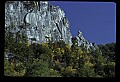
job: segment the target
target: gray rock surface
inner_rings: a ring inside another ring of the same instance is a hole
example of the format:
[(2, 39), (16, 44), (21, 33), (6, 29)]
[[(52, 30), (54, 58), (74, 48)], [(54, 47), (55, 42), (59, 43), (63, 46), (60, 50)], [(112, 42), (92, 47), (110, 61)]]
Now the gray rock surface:
[(77, 40), (78, 47), (79, 46), (83, 45), (81, 46), (84, 47), (88, 50), (89, 48), (89, 50), (93, 50), (93, 51), (97, 49), (98, 47), (95, 43), (91, 43), (87, 40), (85, 39), (81, 31), (78, 31), (78, 35), (75, 37)]
[[(72, 45), (72, 40), (71, 42), (72, 36), (69, 29), (69, 22), (66, 17), (64, 11), (58, 6), (54, 6), (50, 4), (46, 1), (7, 1), (5, 4), (5, 28), (9, 28), (9, 32), (10, 31), (13, 33), (17, 33), (18, 31), (23, 32), (27, 35), (29, 41), (31, 42), (32, 37), (33, 39), (34, 37), (35, 41), (33, 41), (38, 43), (51, 41), (53, 42), (62, 40), (65, 41), (66, 44)], [(87, 49), (90, 49), (91, 47), (95, 50), (97, 48), (96, 44), (91, 43), (84, 38), (81, 31), (78, 31), (78, 36), (76, 36), (76, 37), (78, 41), (78, 46), (84, 45)], [(13, 26), (16, 28), (11, 28), (9, 27)]]
[(24, 30), (28, 37), (28, 38), (30, 42), (31, 38), (35, 38), (36, 40), (35, 42), (41, 43), (42, 41), (45, 42), (49, 41), (49, 40), (54, 42), (57, 41), (61, 40), (65, 41), (66, 44), (68, 44), (72, 45), (71, 40), (72, 36), (69, 29), (69, 23), (67, 19), (63, 10), (62, 10), (57, 6), (53, 6), (48, 3), (49, 2), (43, 1), (38, 2), (32, 1), (14, 1), (10, 3), (8, 2), (5, 3), (5, 26), (6, 28), (14, 24), (14, 25), (17, 29), (18, 30), (11, 29), (12, 32), (16, 32), (21, 29), (19, 28), (24, 28)]

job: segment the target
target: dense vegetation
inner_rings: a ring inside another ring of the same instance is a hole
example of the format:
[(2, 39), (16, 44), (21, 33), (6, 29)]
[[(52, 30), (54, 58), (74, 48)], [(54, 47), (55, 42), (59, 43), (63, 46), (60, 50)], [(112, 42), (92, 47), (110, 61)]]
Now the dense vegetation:
[[(8, 52), (13, 54), (13, 57), (9, 57), (8, 60), (5, 56), (4, 59), (4, 75), (7, 76), (23, 76), (30, 77), (115, 77), (115, 49), (116, 45), (115, 43), (111, 43), (104, 45), (98, 45), (99, 49), (98, 49), (95, 51), (90, 52), (90, 51), (84, 49), (84, 47), (78, 47), (75, 43), (75, 41), (71, 41), (73, 42), (73, 45), (70, 47), (69, 45), (62, 41), (56, 42), (50, 42), (46, 43), (42, 42), (42, 44), (34, 43), (30, 44), (27, 40), (27, 38), (25, 34), (20, 32), (15, 34), (11, 32), (7, 31), (5, 33), (5, 53), (7, 53)], [(103, 53), (100, 53), (100, 49), (101, 51)]]

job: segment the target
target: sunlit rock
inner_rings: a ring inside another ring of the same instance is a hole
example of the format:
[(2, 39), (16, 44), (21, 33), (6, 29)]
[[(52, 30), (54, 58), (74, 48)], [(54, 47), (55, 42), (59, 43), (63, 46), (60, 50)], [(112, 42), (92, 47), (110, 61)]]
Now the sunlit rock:
[[(43, 42), (50, 42), (48, 41), (54, 42), (62, 40), (67, 44), (72, 45), (72, 40), (71, 42), (72, 36), (70, 32), (69, 26), (69, 22), (66, 16), (65, 15), (64, 11), (58, 6), (54, 6), (50, 4), (46, 1), (6, 1), (5, 6), (5, 28), (8, 29), (9, 27), (9, 31), (15, 34), (15, 33), (20, 32), (24, 32), (27, 36), (29, 42), (36, 42), (41, 44)], [(76, 36), (76, 38), (78, 41), (78, 46), (84, 45), (87, 49), (93, 48), (95, 50), (97, 48), (96, 44), (91, 43), (84, 38), (81, 31), (78, 31), (78, 36)]]
[[(46, 1), (14, 1), (11, 3), (7, 3), (6, 1), (5, 8), (5, 27), (11, 26), (13, 23), (18, 29), (23, 28), (27, 31), (25, 32), (27, 35), (30, 42), (32, 37), (36, 39), (36, 42), (41, 43), (42, 41), (46, 42), (51, 41), (55, 42), (56, 41), (62, 40), (65, 41), (66, 44), (68, 44), (72, 45), (71, 40), (72, 36), (69, 29), (69, 23), (65, 15), (64, 11), (59, 8), (58, 6), (54, 6), (50, 4)], [(49, 41), (48, 38), (45, 37), (49, 37)]]

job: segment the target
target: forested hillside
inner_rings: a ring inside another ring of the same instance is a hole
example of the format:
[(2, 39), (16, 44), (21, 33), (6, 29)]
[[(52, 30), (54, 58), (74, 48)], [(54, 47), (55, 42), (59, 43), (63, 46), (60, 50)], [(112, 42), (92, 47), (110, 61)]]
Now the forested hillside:
[[(69, 21), (66, 16), (66, 13), (58, 6), (53, 5), (48, 3), (48, 1), (6, 1), (5, 4), (5, 34), (4, 55), (4, 75), (6, 76), (10, 76), (31, 77), (115, 77), (115, 58), (116, 60), (115, 51), (116, 43), (106, 43), (105, 45), (99, 44), (101, 45), (96, 45), (96, 43), (92, 43), (87, 40), (84, 36), (82, 32), (79, 30), (77, 36), (73, 37), (70, 31), (70, 25)], [(72, 27), (72, 28), (77, 30), (76, 25)], [(75, 18), (75, 22), (79, 20)], [(89, 29), (93, 30), (92, 28)]]
[(54, 43), (49, 41), (50, 42), (46, 43), (42, 42), (42, 44), (34, 43), (30, 44), (27, 40), (26, 36), (23, 32), (23, 34), (20, 33), (16, 34), (16, 37), (14, 37), (14, 34), (6, 31), (5, 36), (5, 45), (4, 68), (4, 74), (5, 76), (9, 76), (36, 77), (79, 77), (115, 77), (115, 51), (116, 43), (109, 43), (105, 45), (98, 45), (99, 49), (95, 50), (97, 51), (90, 52), (89, 50), (85, 50), (84, 47), (75, 45), (75, 41), (71, 41), (73, 42), (73, 45), (71, 47), (63, 41), (55, 42)]

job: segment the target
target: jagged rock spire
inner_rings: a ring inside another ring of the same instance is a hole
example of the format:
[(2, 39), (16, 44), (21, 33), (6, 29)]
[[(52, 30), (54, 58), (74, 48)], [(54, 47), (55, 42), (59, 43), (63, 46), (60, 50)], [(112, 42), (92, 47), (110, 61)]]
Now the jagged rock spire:
[(96, 44), (94, 42), (94, 44), (89, 42), (89, 41), (85, 39), (81, 31), (79, 29), (78, 34), (75, 38), (77, 39), (77, 44), (78, 46), (82, 46), (82, 47), (86, 48), (87, 51), (88, 49), (91, 50), (96, 50), (98, 48)]
[[(28, 41), (31, 41), (31, 38), (35, 38), (37, 40), (34, 42), (38, 42), (38, 43), (50, 41), (54, 42), (62, 40), (67, 44), (72, 45), (72, 40), (71, 42), (72, 36), (70, 32), (69, 26), (69, 22), (66, 17), (64, 11), (58, 6), (54, 6), (50, 4), (46, 1), (14, 1), (11, 3), (9, 2), (5, 4), (5, 27), (8, 27), (12, 25), (10, 24), (15, 24), (13, 25), (17, 27), (16, 28), (20, 30), (20, 28), (18, 27), (23, 27), (24, 25), (25, 33), (26, 33), (28, 37)], [(81, 31), (79, 29), (78, 34), (75, 38), (76, 38), (78, 42), (77, 45), (79, 46), (83, 45), (88, 49), (90, 49), (90, 47), (94, 47), (92, 48), (96, 49), (96, 45), (93, 44), (86, 40), (83, 35)], [(29, 25), (26, 24), (28, 23)], [(14, 31), (16, 30), (11, 30)], [(21, 25), (22, 23), (22, 26)]]

